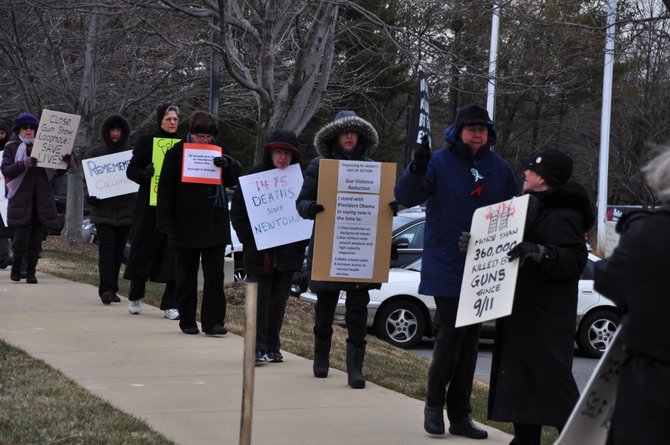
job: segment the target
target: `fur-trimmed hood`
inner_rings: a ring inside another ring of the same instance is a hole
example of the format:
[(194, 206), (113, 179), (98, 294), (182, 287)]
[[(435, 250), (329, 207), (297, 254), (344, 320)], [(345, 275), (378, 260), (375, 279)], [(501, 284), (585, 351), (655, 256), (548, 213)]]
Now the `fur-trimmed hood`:
[(359, 138), (357, 146), (362, 156), (368, 156), (374, 151), (377, 146), (379, 141), (377, 132), (369, 122), (359, 117), (355, 112), (346, 110), (338, 113), (332, 121), (320, 129), (316, 134), (314, 140), (314, 146), (317, 153), (324, 157), (330, 158), (337, 142), (337, 137), (341, 134), (347, 132), (353, 132), (357, 134)]
[[(107, 117), (102, 124), (100, 131), (100, 136), (103, 143), (108, 149), (115, 151), (126, 146), (130, 135), (130, 129), (128, 121), (122, 116), (118, 114), (114, 114)], [(118, 142), (115, 143), (111, 141), (109, 132), (113, 128), (120, 128), (122, 133), (121, 138)]]

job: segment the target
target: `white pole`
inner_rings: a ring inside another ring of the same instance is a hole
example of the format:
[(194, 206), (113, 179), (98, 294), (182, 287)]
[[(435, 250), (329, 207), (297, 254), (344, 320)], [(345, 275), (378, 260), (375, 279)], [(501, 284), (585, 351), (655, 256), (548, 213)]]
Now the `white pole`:
[(497, 54), (499, 35), (499, 6), (498, 1), (494, 1), (493, 11), (489, 60), (488, 84), (487, 99), (487, 110), (491, 119), (494, 120), (495, 100), (496, 75), (497, 67)]
[(615, 30), (617, 0), (609, 0), (608, 7), (608, 25), (606, 35), (606, 42), (604, 68), (601, 122), (598, 194), (597, 203), (597, 250), (604, 253), (605, 249), (606, 218), (608, 186), (608, 172), (610, 129), (612, 90), (612, 84), (614, 60)]

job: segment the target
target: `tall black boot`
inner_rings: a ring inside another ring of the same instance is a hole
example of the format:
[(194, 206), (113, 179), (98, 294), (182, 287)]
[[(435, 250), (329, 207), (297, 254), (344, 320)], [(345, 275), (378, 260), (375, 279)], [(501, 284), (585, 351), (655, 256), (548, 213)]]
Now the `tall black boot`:
[(365, 378), (362, 373), (362, 371), (365, 353), (366, 343), (364, 342), (359, 345), (355, 345), (351, 342), (347, 342), (346, 360), (349, 386), (356, 389), (360, 389), (365, 387)]
[(320, 337), (315, 331), (314, 336), (314, 356), (313, 369), (314, 377), (319, 378), (325, 378), (328, 376), (329, 368), (329, 357), (331, 346), (332, 334), (326, 337)]
[(26, 274), (26, 282), (32, 284), (38, 283), (36, 276), (36, 266), (38, 261), (38, 257), (28, 257), (27, 261)]
[(20, 281), (21, 279), (21, 265), (23, 261), (23, 257), (15, 255), (10, 274), (10, 279), (13, 281)]

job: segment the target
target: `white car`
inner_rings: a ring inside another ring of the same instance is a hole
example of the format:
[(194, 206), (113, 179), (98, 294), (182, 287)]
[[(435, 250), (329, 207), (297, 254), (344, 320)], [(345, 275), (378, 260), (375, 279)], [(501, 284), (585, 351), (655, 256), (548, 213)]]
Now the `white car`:
[[(433, 337), (433, 323), (436, 309), (433, 297), (422, 295), (417, 292), (420, 279), (421, 258), (403, 268), (390, 269), (388, 283), (383, 283), (381, 290), (371, 290), (368, 308), (368, 327), (373, 329), (378, 337), (401, 348), (410, 348), (419, 343), (423, 337)], [(587, 356), (600, 357), (610, 343), (619, 323), (619, 317), (614, 303), (593, 290), (593, 264), (600, 259), (594, 255), (590, 254), (579, 284), (576, 342), (581, 351)], [(335, 313), (335, 323), (344, 324), (346, 292), (342, 292)], [(494, 329), (494, 322), (484, 323), (482, 337), (491, 339)], [(316, 304), (316, 295), (308, 291), (300, 294), (300, 299)]]

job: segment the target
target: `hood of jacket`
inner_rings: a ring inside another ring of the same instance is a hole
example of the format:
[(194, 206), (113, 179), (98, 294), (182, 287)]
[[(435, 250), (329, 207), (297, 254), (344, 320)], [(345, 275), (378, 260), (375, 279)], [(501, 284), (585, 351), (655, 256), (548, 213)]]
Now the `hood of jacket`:
[(549, 208), (570, 208), (575, 210), (581, 215), (583, 227), (583, 231), (586, 232), (592, 228), (595, 222), (595, 216), (591, 202), (584, 188), (578, 183), (571, 181), (561, 186), (555, 187), (543, 192), (533, 192), (532, 195), (538, 198), (543, 205)]
[(335, 119), (320, 129), (315, 135), (314, 144), (315, 150), (322, 156), (328, 158), (333, 158), (333, 151), (337, 149), (338, 145), (337, 139), (340, 134), (347, 132), (353, 132), (358, 134), (358, 142), (356, 148), (361, 157), (366, 157), (373, 153), (378, 144), (378, 136), (377, 132), (369, 122), (361, 118), (352, 112), (345, 113), (341, 111)]
[[(126, 146), (130, 135), (130, 128), (127, 120), (123, 116), (116, 114), (107, 117), (102, 124), (100, 131), (100, 136), (102, 141), (106, 147), (114, 151), (116, 151)], [(110, 134), (110, 130), (113, 128), (120, 128), (122, 134), (120, 139), (117, 143), (111, 141)]]

